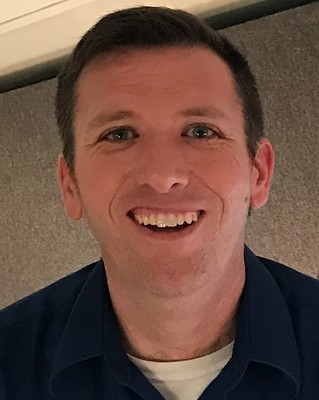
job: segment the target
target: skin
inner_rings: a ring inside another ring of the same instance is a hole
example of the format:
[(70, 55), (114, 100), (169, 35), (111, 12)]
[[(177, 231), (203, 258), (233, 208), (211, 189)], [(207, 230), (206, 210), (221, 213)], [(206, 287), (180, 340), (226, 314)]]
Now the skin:
[[(125, 351), (144, 360), (168, 361), (187, 360), (210, 354), (234, 340), (236, 333), (236, 313), (245, 280), (243, 249), (249, 204), (255, 210), (267, 202), (274, 166), (274, 153), (270, 142), (264, 138), (260, 143), (257, 154), (253, 161), (249, 158), (245, 140), (241, 103), (236, 93), (230, 69), (222, 60), (208, 49), (198, 48), (172, 48), (128, 51), (124, 54), (103, 56), (92, 63), (82, 72), (78, 85), (78, 98), (74, 122), (75, 146), (75, 177), (71, 174), (62, 156), (58, 160), (58, 177), (67, 215), (74, 220), (85, 218), (100, 247), (105, 264), (109, 288), (114, 309), (122, 335)], [(170, 208), (176, 210), (204, 210), (205, 214), (200, 224), (191, 235), (177, 241), (150, 239), (128, 218), (127, 212), (137, 207), (153, 209)], [(205, 116), (180, 116), (181, 111), (191, 107), (213, 106), (220, 112)], [(133, 111), (137, 115), (110, 122), (101, 117), (96, 120), (97, 115), (116, 112), (121, 109)], [(110, 131), (120, 127), (127, 127), (116, 142)]]

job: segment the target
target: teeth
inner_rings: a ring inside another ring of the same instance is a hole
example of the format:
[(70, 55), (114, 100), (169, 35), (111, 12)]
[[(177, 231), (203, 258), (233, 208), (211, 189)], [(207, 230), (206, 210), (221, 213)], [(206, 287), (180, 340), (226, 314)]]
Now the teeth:
[(152, 214), (148, 219), (149, 223), (149, 224), (154, 225), (156, 225), (156, 220), (155, 215)]
[(177, 225), (177, 217), (176, 219), (175, 215), (171, 214), (167, 217), (166, 224), (167, 222), (167, 226), (172, 227)]
[(141, 225), (143, 222), (143, 217), (139, 215), (134, 215), (136, 221), (138, 221)]
[(142, 224), (146, 226), (149, 225), (156, 226), (161, 228), (170, 227), (174, 227), (178, 225), (181, 225), (185, 223), (191, 224), (192, 222), (196, 222), (198, 218), (199, 212), (189, 212), (183, 215), (181, 214), (176, 215), (172, 214), (152, 214), (148, 217), (143, 215), (135, 215), (134, 213), (135, 220)]

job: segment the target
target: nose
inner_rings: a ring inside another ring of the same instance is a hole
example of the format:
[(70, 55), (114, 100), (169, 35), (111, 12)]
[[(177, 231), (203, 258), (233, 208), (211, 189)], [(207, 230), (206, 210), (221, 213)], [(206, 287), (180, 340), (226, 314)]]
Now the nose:
[(167, 193), (173, 190), (182, 190), (189, 184), (189, 171), (185, 155), (179, 150), (168, 145), (162, 146), (159, 145), (152, 149), (148, 149), (138, 161), (139, 165), (136, 177), (137, 183), (141, 185), (147, 185), (153, 188), (157, 193)]

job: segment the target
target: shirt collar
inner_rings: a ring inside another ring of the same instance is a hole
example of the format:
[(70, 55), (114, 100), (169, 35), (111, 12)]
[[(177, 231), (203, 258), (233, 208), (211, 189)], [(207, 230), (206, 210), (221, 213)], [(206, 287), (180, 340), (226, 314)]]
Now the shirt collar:
[(300, 390), (300, 360), (293, 326), (288, 307), (282, 294), (275, 280), (268, 270), (246, 245), (244, 252), (245, 259), (246, 273), (245, 284), (240, 303), (238, 314), (237, 333), (234, 346), (231, 372), (226, 386), (231, 390), (239, 383), (244, 374), (249, 362), (258, 362), (277, 369), (286, 375), (291, 383), (295, 386), (295, 395), (297, 396)]
[(50, 389), (54, 394), (54, 388), (60, 374), (67, 368), (73, 364), (90, 358), (104, 355), (104, 337), (107, 290), (103, 260), (99, 260), (91, 272), (81, 289), (77, 297), (62, 334), (56, 352), (51, 371), (50, 380)]

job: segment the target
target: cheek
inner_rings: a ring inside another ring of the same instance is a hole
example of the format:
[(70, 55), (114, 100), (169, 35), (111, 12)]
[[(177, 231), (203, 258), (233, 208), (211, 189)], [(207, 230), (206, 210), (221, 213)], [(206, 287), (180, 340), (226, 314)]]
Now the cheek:
[(249, 193), (250, 181), (250, 177), (248, 161), (245, 156), (234, 152), (220, 150), (208, 155), (200, 160), (194, 167), (194, 171), (199, 178), (200, 176), (204, 183), (226, 200), (227, 197), (237, 197), (243, 194), (247, 195)]
[(90, 212), (100, 209), (105, 211), (112, 199), (116, 191), (120, 184), (121, 171), (118, 165), (114, 165), (114, 163), (108, 161), (107, 157), (101, 157), (101, 156), (96, 155), (85, 162), (79, 162), (80, 167), (78, 170), (78, 182), (84, 207), (90, 208)]

